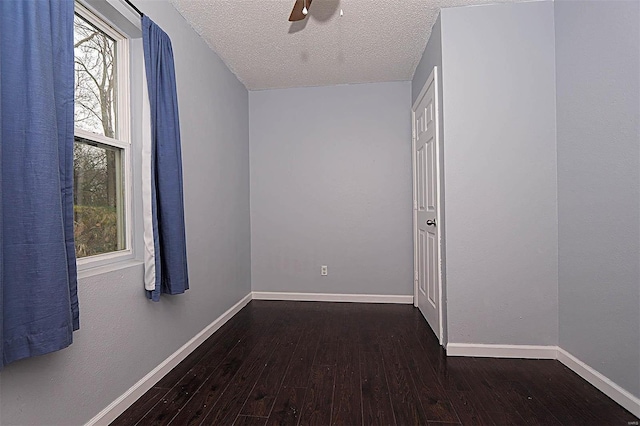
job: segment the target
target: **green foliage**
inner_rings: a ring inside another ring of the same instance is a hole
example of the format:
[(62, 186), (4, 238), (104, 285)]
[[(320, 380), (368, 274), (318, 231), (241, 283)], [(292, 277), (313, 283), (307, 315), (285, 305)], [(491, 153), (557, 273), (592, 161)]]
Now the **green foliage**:
[(100, 254), (118, 250), (117, 214), (115, 208), (106, 207), (82, 206), (74, 205), (74, 230), (76, 253), (78, 258)]

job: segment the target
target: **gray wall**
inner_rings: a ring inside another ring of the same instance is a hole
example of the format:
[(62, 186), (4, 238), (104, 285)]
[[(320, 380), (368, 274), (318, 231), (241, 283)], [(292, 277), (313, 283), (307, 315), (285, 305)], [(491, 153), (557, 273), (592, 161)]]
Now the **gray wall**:
[[(413, 290), (411, 183), (410, 82), (397, 82), (250, 92), (252, 286), (254, 291), (269, 291), (411, 295)], [(320, 265), (329, 265), (329, 276), (320, 277)]]
[(223, 63), (206, 45), (167, 1), (137, 1), (138, 5), (171, 36), (175, 54), (183, 149), (186, 224), (191, 289), (185, 295), (164, 297), (158, 304), (147, 301), (143, 292), (142, 267), (139, 263), (117, 271), (82, 279), (79, 284), (81, 328), (74, 336), (74, 345), (62, 351), (8, 365), (1, 374), (0, 407), (3, 425), (65, 425), (82, 424), (99, 412), (250, 291), (249, 174), (248, 92)]
[(573, 2), (555, 1), (556, 32), (559, 235), (559, 334), (560, 346), (635, 395), (640, 396), (640, 37), (640, 3), (634, 0), (605, 2), (593, 1)]
[(421, 59), (415, 70), (412, 80), (412, 104), (415, 102), (426, 82), (434, 66), (439, 66), (439, 70), (440, 86), (439, 84), (440, 94), (440, 106), (442, 106), (442, 49), (441, 26), (441, 17), (439, 15), (431, 30), (431, 32)]
[(444, 80), (445, 172), (448, 341), (454, 343), (554, 345), (558, 344), (557, 297), (557, 243), (554, 22), (552, 1), (444, 9), (441, 13)]

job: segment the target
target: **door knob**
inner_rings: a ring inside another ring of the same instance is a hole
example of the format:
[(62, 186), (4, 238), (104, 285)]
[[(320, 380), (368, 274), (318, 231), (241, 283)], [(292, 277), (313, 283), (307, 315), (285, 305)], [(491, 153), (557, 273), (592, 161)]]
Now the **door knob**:
[(436, 226), (436, 220), (434, 219), (432, 220), (430, 219), (426, 221), (426, 225), (429, 226)]

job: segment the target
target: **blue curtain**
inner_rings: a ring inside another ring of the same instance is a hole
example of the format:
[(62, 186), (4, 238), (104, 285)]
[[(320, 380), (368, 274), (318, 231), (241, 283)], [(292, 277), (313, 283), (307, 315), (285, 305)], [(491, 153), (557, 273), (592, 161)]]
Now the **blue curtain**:
[(72, 332), (79, 328), (75, 253), (73, 230), (73, 142), (74, 74), (73, 29), (74, 4), (72, 0), (30, 1), (1, 0), (0, 5), (0, 191), (1, 242), (0, 247), (0, 294), (2, 298), (2, 366), (16, 360), (62, 349), (72, 343)]
[(181, 148), (178, 106), (173, 53), (170, 39), (167, 34), (145, 15), (142, 20), (144, 54), (151, 118), (151, 195), (153, 230), (153, 240), (155, 263), (155, 289), (147, 292), (147, 297), (158, 302), (161, 293), (174, 295), (184, 293), (189, 287), (188, 281), (185, 232)]

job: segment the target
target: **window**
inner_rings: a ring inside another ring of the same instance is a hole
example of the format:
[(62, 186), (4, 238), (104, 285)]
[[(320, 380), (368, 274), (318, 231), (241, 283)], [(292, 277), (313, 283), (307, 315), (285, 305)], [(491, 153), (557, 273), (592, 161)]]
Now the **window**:
[(74, 161), (74, 232), (77, 258), (80, 265), (91, 256), (92, 260), (111, 257), (130, 253), (130, 195), (128, 190), (130, 154), (128, 104), (128, 46), (126, 38), (77, 2), (74, 22), (75, 104), (74, 119), (75, 126)]

